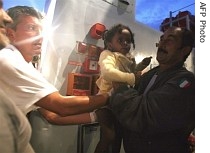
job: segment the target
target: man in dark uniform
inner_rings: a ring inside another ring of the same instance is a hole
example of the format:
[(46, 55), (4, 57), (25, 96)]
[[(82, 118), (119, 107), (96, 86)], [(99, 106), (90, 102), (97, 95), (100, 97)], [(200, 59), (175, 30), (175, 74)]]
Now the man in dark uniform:
[(115, 83), (115, 91), (110, 100), (110, 104), (113, 111), (123, 130), (123, 138), (124, 148), (126, 153), (189, 153), (189, 147), (188, 138), (190, 134), (194, 129), (195, 125), (195, 79), (194, 74), (183, 67), (184, 62), (191, 52), (191, 51), (194, 46), (194, 35), (189, 30), (178, 27), (170, 27), (161, 37), (158, 47), (156, 58), (160, 65), (152, 69), (143, 75), (139, 83), (136, 87), (136, 89), (128, 89), (127, 86), (121, 84)]

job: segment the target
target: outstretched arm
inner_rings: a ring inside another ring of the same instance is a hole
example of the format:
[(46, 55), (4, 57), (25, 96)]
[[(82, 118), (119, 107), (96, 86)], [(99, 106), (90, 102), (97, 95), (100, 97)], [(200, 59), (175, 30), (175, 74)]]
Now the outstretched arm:
[(39, 101), (35, 103), (36, 105), (46, 109), (60, 115), (61, 116), (65, 116), (78, 114), (90, 112), (107, 104), (107, 103), (109, 96), (107, 93), (93, 96), (63, 96), (58, 93), (60, 92), (55, 92), (51, 94), (50, 94), (39, 100)]
[(85, 113), (76, 115), (72, 115), (64, 117), (61, 116), (55, 113), (54, 113), (42, 108), (40, 108), (38, 109), (40, 113), (44, 116), (46, 120), (52, 124), (63, 125), (71, 125), (84, 124), (91, 123), (90, 113)]

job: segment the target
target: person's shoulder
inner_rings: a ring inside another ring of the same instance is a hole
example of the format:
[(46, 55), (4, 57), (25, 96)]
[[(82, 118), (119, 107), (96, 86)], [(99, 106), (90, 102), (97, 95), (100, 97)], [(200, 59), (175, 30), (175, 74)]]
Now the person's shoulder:
[(17, 49), (13, 46), (11, 45), (9, 45), (5, 47), (0, 50), (0, 57), (6, 57), (4, 56), (9, 57), (10, 57), (12, 53), (13, 55), (14, 51), (15, 50)]
[(113, 54), (114, 53), (108, 50), (103, 50), (105, 51), (102, 51), (100, 55), (100, 59), (103, 59), (109, 57), (115, 57), (115, 55)]
[(195, 85), (195, 77), (194, 73), (191, 72), (187, 70), (182, 70), (182, 72), (181, 70), (175, 78), (177, 86), (181, 89), (194, 89)]
[(171, 76), (171, 79), (169, 80), (173, 81), (174, 84), (180, 89), (194, 89), (195, 81), (195, 77), (194, 73), (188, 70), (184, 67), (180, 67), (182, 68), (178, 69), (172, 73), (168, 76)]
[(180, 69), (179, 72), (180, 75), (187, 76), (194, 78), (195, 77), (194, 73), (188, 70), (184, 67)]
[(6, 48), (3, 48), (5, 49), (0, 50), (0, 62), (1, 62), (0, 66), (3, 67), (11, 65), (11, 62), (12, 64), (15, 60), (15, 58), (14, 51), (13, 53), (10, 49)]
[(108, 54), (112, 54), (114, 53), (108, 50), (103, 50), (100, 55)]

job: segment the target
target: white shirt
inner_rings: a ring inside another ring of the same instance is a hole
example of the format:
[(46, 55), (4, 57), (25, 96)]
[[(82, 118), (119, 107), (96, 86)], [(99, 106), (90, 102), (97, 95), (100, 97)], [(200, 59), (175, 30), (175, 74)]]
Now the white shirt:
[(34, 151), (29, 143), (31, 135), (31, 128), (29, 123), (26, 117), (15, 105), (11, 100), (0, 91), (0, 152), (3, 153), (34, 153)]
[(0, 51), (0, 73), (1, 71), (0, 80), (0, 87), (6, 95), (8, 95), (22, 111), (26, 114), (32, 110), (33, 108), (34, 110), (34, 104), (42, 98), (58, 90), (46, 80), (39, 71), (36, 70), (31, 63), (26, 62), (22, 55), (14, 46), (10, 45)]

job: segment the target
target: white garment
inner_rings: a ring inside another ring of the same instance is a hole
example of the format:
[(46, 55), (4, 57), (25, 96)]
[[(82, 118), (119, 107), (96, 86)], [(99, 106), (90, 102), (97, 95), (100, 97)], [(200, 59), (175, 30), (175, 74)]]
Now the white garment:
[(0, 153), (34, 153), (34, 152), (29, 142), (30, 141), (31, 133), (31, 128), (29, 123), (26, 117), (17, 107), (13, 102), (0, 91)]
[(8, 95), (22, 111), (26, 114), (36, 107), (34, 105), (37, 101), (46, 96), (58, 90), (46, 80), (39, 71), (36, 70), (31, 63), (26, 62), (22, 55), (14, 46), (10, 45), (9, 46), (5, 48), (0, 51), (0, 73), (1, 71), (0, 80), (0, 87), (6, 95)]

